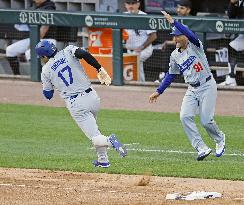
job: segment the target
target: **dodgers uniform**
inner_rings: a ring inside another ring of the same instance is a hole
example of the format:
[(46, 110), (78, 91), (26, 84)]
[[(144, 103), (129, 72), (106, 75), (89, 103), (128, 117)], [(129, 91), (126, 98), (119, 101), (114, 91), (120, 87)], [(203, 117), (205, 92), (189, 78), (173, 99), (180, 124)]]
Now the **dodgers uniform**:
[(37, 54), (45, 56), (47, 49), (52, 54), (47, 63), (43, 66), (41, 76), (43, 87), (43, 92), (46, 98), (51, 99), (55, 88), (59, 91), (60, 95), (64, 100), (69, 111), (72, 117), (80, 128), (95, 146), (98, 157), (99, 158), (92, 163), (96, 166), (108, 168), (110, 165), (107, 153), (107, 146), (112, 147), (123, 157), (127, 154), (127, 150), (123, 146), (118, 140), (114, 134), (113, 134), (108, 137), (102, 135), (98, 128), (96, 121), (97, 113), (100, 107), (100, 99), (91, 84), (83, 68), (80, 63), (79, 59), (83, 58), (100, 72), (101, 66), (92, 55), (76, 46), (71, 45), (58, 52), (57, 51), (55, 45), (47, 41), (41, 41), (36, 47)]
[[(181, 108), (180, 117), (184, 130), (192, 145), (198, 152), (200, 154), (209, 149), (202, 139), (202, 138), (194, 121), (195, 114), (199, 112), (201, 123), (211, 138), (218, 144), (224, 141), (224, 133), (219, 129), (214, 120), (214, 116), (217, 93), (217, 88), (216, 83), (211, 73), (207, 59), (201, 42), (194, 33), (189, 30), (189, 29), (178, 22), (174, 20), (174, 29), (180, 30), (181, 34), (179, 35), (185, 35), (189, 40), (186, 50), (181, 51), (178, 47), (173, 51), (170, 58), (170, 67), (165, 79), (156, 91), (161, 95), (174, 79), (176, 74), (182, 74), (186, 83), (189, 85), (183, 100)], [(202, 160), (201, 156), (199, 160)], [(210, 150), (208, 154), (212, 151)]]
[(95, 90), (91, 88), (91, 83), (86, 74), (79, 61), (73, 54), (78, 47), (73, 46), (69, 46), (64, 49), (58, 52), (55, 56), (55, 58), (51, 58), (42, 68), (41, 78), (43, 85), (43, 90), (54, 90), (54, 87), (59, 91), (60, 95), (65, 101), (66, 105), (72, 116), (77, 123), (79, 127), (83, 130), (87, 137), (91, 139), (94, 136), (101, 134), (97, 126), (95, 121), (97, 113), (99, 109), (100, 100), (97, 95)]

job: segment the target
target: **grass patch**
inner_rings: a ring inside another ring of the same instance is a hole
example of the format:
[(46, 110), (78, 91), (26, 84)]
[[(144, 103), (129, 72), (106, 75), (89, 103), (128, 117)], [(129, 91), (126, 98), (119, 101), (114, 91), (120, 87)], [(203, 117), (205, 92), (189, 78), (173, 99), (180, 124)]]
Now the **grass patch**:
[[(244, 156), (234, 155), (228, 155), (233, 153), (240, 154), (244, 154), (244, 117), (223, 117), (217, 116), (215, 119), (220, 127), (226, 134), (226, 142), (227, 146), (226, 155), (218, 159), (212, 155), (201, 162), (195, 161), (196, 153), (189, 153), (195, 151), (191, 146), (184, 132), (179, 119), (179, 114), (161, 113), (134, 111), (110, 110), (100, 110), (98, 120), (99, 127), (103, 134), (108, 135), (115, 132), (122, 142), (128, 144), (128, 149), (133, 149), (126, 158), (121, 159), (115, 151), (109, 149), (111, 167), (107, 169), (97, 169), (92, 166), (91, 161), (96, 158), (96, 154), (89, 141), (80, 130), (71, 117), (65, 108), (56, 108), (40, 106), (1, 104), (0, 109), (1, 132), (0, 133), (0, 167), (37, 168), (55, 170), (64, 170), (88, 172), (100, 172), (130, 174), (142, 174), (146, 172), (150, 172), (154, 175), (163, 176), (188, 177), (244, 180), (243, 169), (244, 171)], [(205, 141), (212, 149), (216, 146), (199, 124), (199, 119), (197, 118), (198, 127)], [(183, 153), (164, 152), (168, 150), (180, 150), (188, 153)], [(140, 149), (149, 150), (149, 152), (139, 151)]]

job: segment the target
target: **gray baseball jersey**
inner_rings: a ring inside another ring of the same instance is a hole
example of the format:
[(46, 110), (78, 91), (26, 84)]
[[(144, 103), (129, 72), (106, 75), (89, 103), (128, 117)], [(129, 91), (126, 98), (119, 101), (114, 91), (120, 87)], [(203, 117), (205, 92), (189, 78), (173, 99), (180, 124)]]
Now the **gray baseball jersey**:
[(77, 57), (73, 56), (78, 47), (71, 45), (60, 51), (43, 66), (41, 76), (43, 86), (43, 90), (52, 90), (55, 88), (59, 91), (62, 98), (64, 98), (67, 107), (71, 115), (78, 125), (86, 135), (91, 141), (94, 137), (102, 135), (101, 134), (96, 123), (96, 115), (99, 110), (100, 106), (100, 99), (97, 94), (95, 90), (91, 87), (91, 83), (86, 74)]
[(211, 73), (209, 66), (203, 47), (202, 43), (200, 41), (200, 47), (198, 47), (189, 41), (187, 48), (180, 53), (178, 48), (173, 51), (170, 58), (170, 63), (169, 74), (183, 74), (185, 82), (189, 84), (189, 87), (185, 95), (182, 103), (180, 116), (183, 127), (193, 147), (197, 149), (198, 152), (202, 152), (202, 150), (206, 150), (207, 146), (202, 139), (197, 127), (194, 121), (194, 116), (199, 112), (202, 125), (203, 125), (210, 137), (212, 137), (217, 144), (222, 141), (224, 136), (223, 132), (219, 130), (218, 126), (213, 119), (214, 115), (217, 93), (217, 88), (216, 83)]
[(41, 78), (43, 85), (43, 90), (53, 90), (53, 86), (59, 91), (62, 98), (66, 98), (83, 92), (91, 86), (91, 83), (84, 70), (80, 63), (79, 59), (74, 56), (74, 53), (78, 47), (71, 45), (60, 51), (44, 65), (42, 69)]
[(199, 82), (203, 82), (207, 79), (206, 78), (212, 75), (209, 66), (202, 44), (199, 40), (200, 44), (200, 48), (195, 45), (189, 41), (189, 43), (186, 49), (182, 52), (178, 52), (178, 48), (175, 49), (172, 53), (170, 59), (170, 64), (169, 73), (172, 74), (183, 74), (186, 83), (191, 84), (195, 84)]
[[(107, 152), (108, 146), (113, 147), (122, 156), (123, 153), (125, 157), (125, 149), (122, 148), (122, 144), (118, 140), (114, 134), (109, 137), (102, 135), (99, 129), (96, 121), (97, 113), (100, 108), (100, 99), (97, 94), (95, 90), (91, 87), (91, 83), (86, 74), (83, 68), (80, 63), (80, 59), (75, 56), (79, 56), (76, 51), (79, 48), (71, 45), (56, 53), (53, 57), (49, 58), (48, 62), (43, 66), (41, 76), (44, 91), (51, 91), (55, 88), (59, 91), (62, 98), (64, 98), (67, 107), (72, 117), (80, 128), (84, 133), (92, 142), (97, 152), (98, 160), (95, 160), (93, 164), (97, 166), (109, 167), (109, 162)], [(96, 67), (95, 63), (96, 64), (101, 67), (101, 65), (93, 59), (92, 60), (94, 65), (92, 66)], [(89, 59), (84, 58), (89, 64)], [(115, 147), (114, 142), (117, 142), (116, 146)], [(120, 146), (121, 149), (115, 148)], [(81, 50), (80, 48), (78, 52)]]

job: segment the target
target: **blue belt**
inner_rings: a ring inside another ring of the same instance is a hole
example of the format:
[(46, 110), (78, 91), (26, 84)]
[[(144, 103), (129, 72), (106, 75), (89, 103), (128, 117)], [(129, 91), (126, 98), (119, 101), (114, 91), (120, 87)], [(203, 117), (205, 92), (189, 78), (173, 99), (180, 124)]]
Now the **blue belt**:
[[(193, 84), (189, 84), (193, 87), (198, 87), (202, 84), (199, 82), (197, 83)], [(205, 82), (208, 82), (211, 78), (211, 74), (210, 76), (206, 78)]]
[[(88, 93), (92, 91), (92, 88), (89, 88), (83, 92)], [(77, 95), (70, 96), (70, 100), (71, 100), (77, 97), (79, 94), (75, 94)]]

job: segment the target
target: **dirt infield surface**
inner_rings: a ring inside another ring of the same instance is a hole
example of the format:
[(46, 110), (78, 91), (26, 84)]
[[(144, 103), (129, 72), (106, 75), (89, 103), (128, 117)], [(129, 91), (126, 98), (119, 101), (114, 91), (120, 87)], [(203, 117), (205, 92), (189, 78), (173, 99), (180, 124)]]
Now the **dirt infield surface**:
[[(66, 205), (70, 204), (74, 205), (87, 204), (91, 205), (96, 204), (105, 205), (116, 204), (139, 205), (186, 204), (210, 204), (221, 205), (244, 204), (244, 181), (238, 181), (201, 179), (188, 179), (164, 177), (115, 175), (103, 174), (79, 173), (22, 169), (12, 169), (0, 168), (0, 204), (3, 205), (38, 205), (44, 204), (47, 205), (62, 204)], [(148, 102), (148, 96), (156, 89), (152, 87), (134, 87), (130, 86), (118, 87), (103, 87), (95, 84), (95, 88), (102, 99), (102, 108), (135, 110), (142, 110), (164, 112), (179, 112), (182, 99), (186, 89), (175, 89), (171, 88), (162, 96), (157, 104), (151, 105)], [(50, 102), (46, 101), (42, 96), (40, 83), (9, 80), (0, 80), (0, 103), (10, 103), (31, 104), (51, 106), (64, 106), (62, 100), (57, 96)], [(219, 91), (216, 109), (216, 115), (229, 115), (244, 116), (244, 92), (224, 91)], [(181, 192), (201, 191), (214, 191), (222, 193), (222, 198), (192, 201), (168, 201), (165, 198), (168, 193)], [(139, 182), (143, 179), (148, 182), (143, 186), (139, 186)]]
[[(148, 186), (138, 186), (139, 181), (142, 179), (142, 176), (137, 176), (118, 175), (62, 172), (55, 172), (39, 170), (17, 169), (0, 169), (0, 204), (6, 204), (33, 205), (40, 204), (47, 205), (62, 204), (66, 205), (70, 204), (75, 205), (87, 204), (91, 205), (95, 204), (104, 205), (151, 205), (174, 204), (208, 204), (223, 205), (244, 204), (244, 183), (236, 181), (207, 180), (195, 179), (187, 179), (163, 177), (150, 177)], [(217, 199), (209, 199), (202, 201), (166, 201), (165, 197), (167, 193), (178, 192), (182, 192), (182, 190), (190, 191), (199, 190), (214, 191), (222, 193), (224, 197)]]

